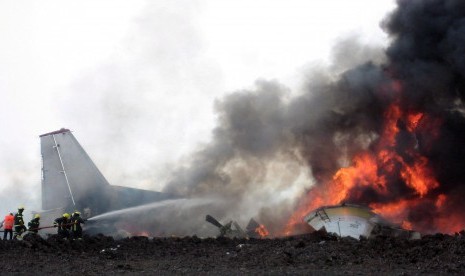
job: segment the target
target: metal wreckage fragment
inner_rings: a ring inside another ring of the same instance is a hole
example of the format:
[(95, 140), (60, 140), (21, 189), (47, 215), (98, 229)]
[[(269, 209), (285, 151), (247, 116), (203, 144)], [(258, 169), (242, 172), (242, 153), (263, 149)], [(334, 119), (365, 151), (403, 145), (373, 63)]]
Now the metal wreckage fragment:
[(262, 226), (252, 218), (249, 221), (247, 225), (246, 230), (243, 230), (237, 222), (233, 220), (231, 220), (227, 223), (223, 225), (216, 219), (210, 215), (206, 215), (206, 221), (212, 224), (218, 228), (219, 232), (218, 237), (239, 238), (259, 238), (265, 236), (260, 234), (256, 231)]
[(399, 237), (411, 239), (419, 239), (421, 236), (419, 232), (408, 230), (386, 220), (379, 215), (373, 212), (370, 208), (353, 204), (340, 204), (342, 205), (324, 206), (319, 208), (311, 212), (304, 217), (304, 221), (310, 225), (314, 230), (324, 230), (329, 233), (335, 234), (341, 237), (352, 237), (358, 239), (361, 237), (370, 238), (378, 236), (386, 236)]

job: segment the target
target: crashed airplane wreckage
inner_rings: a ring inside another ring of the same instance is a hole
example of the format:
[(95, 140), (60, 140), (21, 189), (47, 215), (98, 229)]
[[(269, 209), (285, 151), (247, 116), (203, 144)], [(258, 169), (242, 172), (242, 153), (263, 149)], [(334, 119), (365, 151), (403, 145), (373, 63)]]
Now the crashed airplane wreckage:
[[(202, 208), (209, 209), (209, 200), (183, 199), (170, 194), (159, 192), (112, 185), (111, 186), (69, 129), (63, 129), (40, 135), (42, 162), (42, 210), (35, 213), (40, 213), (43, 221), (52, 221), (66, 212), (72, 212), (78, 209), (82, 214), (83, 218), (88, 219), (83, 229), (89, 234), (96, 234), (100, 233), (117, 237), (136, 235), (152, 236), (183, 235), (194, 233), (202, 227), (198, 224), (202, 223), (200, 216), (196, 225), (195, 219), (190, 220), (184, 230), (178, 228), (181, 223), (186, 224), (186, 216), (190, 216), (188, 212), (178, 212), (178, 208), (184, 203), (192, 210), (191, 204), (195, 205), (197, 214), (204, 213)], [(267, 234), (257, 222), (251, 219), (245, 233), (235, 221), (223, 225), (211, 216), (211, 222), (220, 228), (220, 236), (231, 237), (235, 236), (250, 237)], [(54, 229), (41, 231), (51, 233)], [(166, 215), (161, 215), (159, 211), (165, 211)]]
[[(42, 162), (42, 209), (39, 213), (48, 220), (52, 221), (66, 212), (77, 210), (81, 211), (84, 218), (94, 217), (99, 214), (174, 198), (173, 196), (160, 192), (113, 185), (108, 182), (76, 139), (69, 129), (63, 129), (40, 135)], [(110, 234), (114, 229), (109, 228), (90, 221), (86, 226), (88, 234), (94, 229), (99, 233)]]
[(329, 233), (335, 234), (341, 237), (352, 237), (358, 239), (361, 237), (370, 238), (378, 236), (382, 236), (401, 237), (411, 239), (419, 239), (421, 235), (419, 232), (404, 229), (396, 225), (389, 222), (374, 212), (369, 208), (353, 204), (340, 204), (342, 205), (328, 206), (321, 207), (311, 212), (304, 217), (304, 222), (308, 223), (314, 230), (324, 230)]
[[(161, 221), (156, 220), (150, 211), (145, 211), (153, 219), (141, 224), (138, 220), (142, 215), (138, 208), (148, 204), (168, 203), (179, 198), (165, 193), (113, 185), (108, 182), (76, 139), (69, 129), (63, 129), (40, 135), (42, 162), (42, 211), (36, 212), (41, 214), (42, 220), (52, 221), (66, 212), (80, 210), (84, 218), (91, 218), (86, 224), (85, 229), (88, 234), (125, 235), (139, 234), (150, 235), (171, 235), (171, 231), (153, 233), (152, 229), (159, 228)], [(304, 218), (304, 222), (309, 225), (315, 230), (323, 230), (344, 237), (352, 237), (357, 238), (363, 236), (368, 238), (379, 235), (384, 235), (414, 238), (420, 237), (419, 233), (403, 229), (388, 222), (367, 208), (356, 205), (342, 204), (343, 205), (321, 207), (311, 212)], [(237, 222), (231, 221), (223, 225), (217, 220), (208, 214), (205, 219), (219, 229), (219, 236), (226, 237), (268, 237), (268, 230), (251, 218), (244, 232)], [(134, 212), (117, 218), (92, 220), (100, 215), (117, 212), (134, 208)], [(55, 230), (50, 229), (49, 233)]]

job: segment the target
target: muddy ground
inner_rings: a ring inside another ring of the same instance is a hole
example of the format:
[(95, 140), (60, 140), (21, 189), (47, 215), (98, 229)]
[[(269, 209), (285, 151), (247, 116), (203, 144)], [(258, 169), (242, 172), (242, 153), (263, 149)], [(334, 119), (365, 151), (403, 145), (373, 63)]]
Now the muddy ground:
[(118, 240), (101, 235), (86, 237), (82, 240), (61, 240), (54, 235), (44, 239), (38, 236), (27, 235), (22, 241), (0, 241), (0, 270), (2, 274), (83, 274), (87, 275), (120, 273), (125, 274), (203, 274), (216, 275), (220, 274), (269, 275), (295, 274), (305, 275), (320, 274), (369, 275), (379, 274), (400, 275), (412, 275), (465, 274), (465, 236), (461, 234), (445, 235), (441, 234), (426, 236), (419, 240), (410, 240), (386, 237), (358, 241), (350, 238), (339, 239), (335, 236), (320, 232), (306, 235), (275, 239), (247, 239), (211, 238), (201, 239), (197, 237), (174, 238), (157, 238), (135, 237)]

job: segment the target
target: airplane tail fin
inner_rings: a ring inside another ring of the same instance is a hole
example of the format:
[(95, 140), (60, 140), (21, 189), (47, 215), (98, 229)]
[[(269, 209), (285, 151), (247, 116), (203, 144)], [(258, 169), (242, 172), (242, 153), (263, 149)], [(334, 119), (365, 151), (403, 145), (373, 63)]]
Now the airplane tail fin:
[(109, 186), (108, 182), (73, 135), (70, 130), (62, 128), (60, 130), (40, 135), (42, 162), (42, 209), (53, 209), (63, 207), (70, 209), (82, 208), (86, 206), (79, 206), (82, 199), (90, 193), (101, 193)]
[(121, 186), (111, 185), (106, 179), (74, 136), (69, 129), (62, 128), (60, 130), (40, 135), (42, 160), (42, 210), (62, 209), (68, 211), (78, 210), (87, 212), (89, 217), (106, 212), (135, 206), (152, 202), (173, 198), (171, 195), (154, 191), (133, 188)]

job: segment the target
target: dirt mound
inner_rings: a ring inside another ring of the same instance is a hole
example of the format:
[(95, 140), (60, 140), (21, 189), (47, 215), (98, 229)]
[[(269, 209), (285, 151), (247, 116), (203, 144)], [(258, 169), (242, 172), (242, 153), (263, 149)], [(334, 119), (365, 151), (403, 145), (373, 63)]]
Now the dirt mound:
[(306, 274), (320, 273), (343, 274), (371, 274), (378, 273), (387, 274), (463, 274), (465, 270), (465, 238), (462, 234), (450, 235), (438, 234), (424, 237), (418, 240), (411, 240), (387, 237), (357, 240), (350, 238), (341, 238), (322, 232), (316, 232), (308, 235), (271, 239), (244, 239), (183, 237), (159, 238), (135, 237), (118, 240), (102, 235), (86, 236), (81, 240), (64, 240), (54, 235), (44, 239), (36, 235), (26, 235), (22, 241), (0, 241), (1, 271), (5, 273), (31, 273), (39, 271), (50, 274), (79, 274), (140, 273), (153, 274), (158, 273), (217, 274), (221, 273), (236, 274)]

